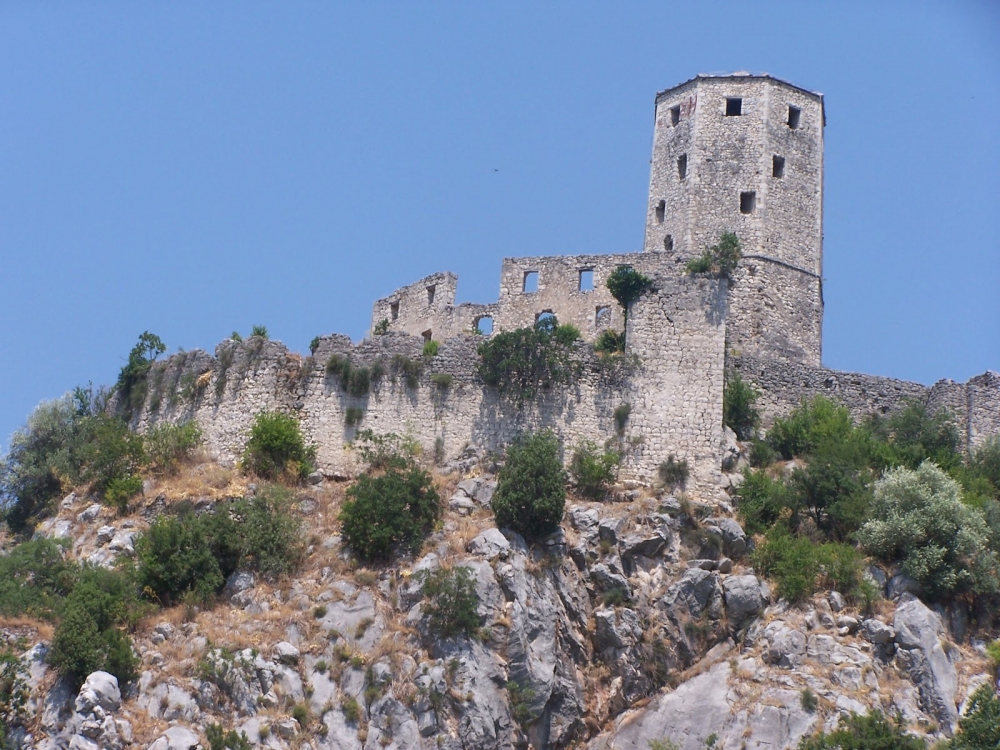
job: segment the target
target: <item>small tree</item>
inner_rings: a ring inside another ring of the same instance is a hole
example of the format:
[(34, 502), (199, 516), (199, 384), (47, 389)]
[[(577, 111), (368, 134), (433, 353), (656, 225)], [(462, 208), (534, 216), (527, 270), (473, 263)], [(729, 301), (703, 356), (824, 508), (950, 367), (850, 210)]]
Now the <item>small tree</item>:
[(141, 407), (146, 395), (145, 380), (150, 368), (157, 357), (165, 352), (166, 348), (162, 340), (155, 334), (145, 331), (140, 335), (137, 343), (130, 352), (127, 364), (122, 367), (115, 387), (121, 398), (121, 404), (134, 411)]
[(959, 721), (959, 731), (949, 746), (949, 750), (993, 750), (1000, 746), (1000, 700), (992, 684), (986, 683), (979, 687), (970, 698), (965, 714)]
[(724, 408), (724, 424), (734, 431), (740, 440), (750, 440), (756, 436), (756, 432), (760, 424), (760, 415), (755, 406), (757, 400), (760, 394), (754, 387), (743, 381), (739, 373), (734, 372), (725, 379), (723, 404)]
[(904, 571), (919, 582), (931, 597), (940, 597), (967, 592), (976, 594), (996, 592), (997, 587), (998, 557), (989, 544), (989, 531), (982, 512), (963, 503), (959, 485), (934, 464), (925, 461), (915, 471), (902, 467), (888, 471), (875, 486), (872, 516), (857, 533), (857, 539), (868, 552), (887, 561), (901, 561)]
[(498, 473), (498, 483), (491, 504), (497, 526), (511, 528), (527, 537), (539, 537), (551, 533), (558, 527), (563, 515), (566, 491), (566, 474), (559, 456), (561, 446), (558, 439), (550, 430), (532, 434), (509, 446), (505, 463)]
[(437, 636), (443, 638), (458, 635), (474, 635), (479, 627), (478, 607), (479, 601), (472, 572), (466, 567), (461, 566), (452, 568), (442, 568), (430, 573), (424, 573), (423, 592), (426, 602), (424, 610), (428, 617), (431, 632)]
[(626, 332), (629, 309), (632, 303), (647, 289), (652, 285), (652, 279), (637, 271), (629, 266), (618, 266), (607, 278), (606, 285), (612, 295), (622, 306)]
[(570, 472), (577, 490), (583, 496), (591, 499), (600, 500), (606, 495), (609, 487), (615, 480), (617, 475), (617, 468), (621, 459), (620, 454), (614, 451), (600, 451), (596, 444), (590, 441), (585, 441), (575, 448), (570, 464)]
[(250, 438), (243, 455), (244, 466), (253, 473), (267, 479), (276, 479), (284, 477), (303, 478), (314, 470), (315, 447), (306, 445), (297, 420), (293, 416), (279, 412), (264, 411), (257, 415), (251, 428)]

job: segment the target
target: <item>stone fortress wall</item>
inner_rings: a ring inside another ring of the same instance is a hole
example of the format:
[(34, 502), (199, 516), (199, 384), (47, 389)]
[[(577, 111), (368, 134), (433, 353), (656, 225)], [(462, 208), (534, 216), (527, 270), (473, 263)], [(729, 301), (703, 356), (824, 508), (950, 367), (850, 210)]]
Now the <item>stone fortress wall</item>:
[[(821, 96), (765, 75), (701, 76), (657, 95), (645, 250), (640, 253), (503, 259), (498, 301), (485, 304), (457, 303), (457, 275), (447, 272), (430, 275), (374, 303), (371, 326), (388, 329), (354, 346), (345, 335), (322, 338), (313, 356), (303, 359), (273, 341), (222, 342), (213, 357), (201, 351), (176, 355), (153, 368), (148, 398), (135, 423), (140, 430), (160, 421), (199, 420), (209, 447), (222, 462), (240, 458), (255, 414), (267, 408), (297, 413), (307, 438), (317, 445), (319, 465), (327, 474), (352, 474), (359, 468), (352, 442), (358, 427), (347, 424), (348, 411), (364, 413), (360, 428), (410, 437), (427, 453), (454, 457), (470, 443), (496, 451), (523, 432), (547, 427), (561, 436), (568, 460), (573, 445), (585, 440), (616, 445), (624, 453), (620, 478), (654, 482), (659, 464), (671, 456), (688, 461), (692, 474), (687, 490), (705, 498), (717, 497), (726, 481), (719, 470), (726, 440), (722, 423), (725, 372), (737, 372), (760, 390), (765, 427), (806, 399), (823, 393), (845, 403), (857, 420), (872, 412), (888, 413), (912, 399), (953, 414), (970, 450), (1000, 431), (1000, 374), (989, 372), (963, 384), (942, 381), (931, 387), (874, 376), (838, 372), (822, 368), (822, 191), (824, 104)], [(530, 325), (547, 313), (578, 327), (583, 339), (574, 352), (583, 372), (575, 384), (550, 390), (523, 406), (506, 399), (477, 379), (479, 329), (501, 332)], [(603, 329), (623, 330), (624, 314), (605, 286), (609, 273), (627, 264), (655, 280), (629, 311), (626, 358), (599, 359), (589, 345)], [(684, 264), (731, 230), (742, 242), (744, 257), (731, 279), (685, 275)], [(382, 362), (389, 374), (364, 397), (351, 397), (323, 369), (332, 354), (350, 357), (356, 366)], [(412, 385), (392, 366), (398, 356), (421, 362), (424, 370)], [(436, 356), (422, 356), (424, 340), (440, 341)], [(632, 411), (620, 429), (614, 411), (627, 403)], [(452, 376), (447, 388), (432, 377), (438, 373)]]

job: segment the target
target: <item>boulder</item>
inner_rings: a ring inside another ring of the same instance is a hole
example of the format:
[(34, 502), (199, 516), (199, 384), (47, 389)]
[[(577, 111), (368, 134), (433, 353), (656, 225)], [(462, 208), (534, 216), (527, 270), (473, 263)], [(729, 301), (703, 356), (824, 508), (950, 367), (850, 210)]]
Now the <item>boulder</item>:
[(877, 645), (886, 645), (894, 641), (896, 635), (894, 629), (890, 626), (876, 619), (865, 619), (860, 626), (860, 632), (861, 636), (871, 643)]
[(716, 529), (721, 537), (725, 554), (730, 557), (738, 559), (746, 553), (747, 547), (747, 540), (745, 532), (738, 522), (731, 518), (713, 518), (706, 521), (704, 525), (708, 528)]
[(895, 575), (888, 581), (886, 589), (887, 593), (887, 598), (894, 600), (899, 599), (902, 595), (907, 594), (918, 596), (922, 593), (922, 589), (919, 583), (914, 579), (904, 573), (900, 573)]
[(632, 589), (627, 579), (619, 573), (613, 572), (607, 564), (599, 563), (592, 568), (590, 572), (590, 577), (602, 591), (607, 592), (614, 589), (623, 590), (629, 598), (632, 596)]
[(283, 641), (276, 644), (274, 648), (274, 655), (277, 660), (282, 663), (292, 665), (297, 663), (300, 658), (300, 652), (293, 644)]
[(739, 628), (747, 621), (760, 613), (768, 603), (761, 582), (753, 575), (727, 576), (722, 583), (727, 614), (730, 621), (734, 628)]
[(492, 561), (497, 558), (507, 559), (511, 552), (511, 544), (497, 528), (489, 528), (479, 534), (470, 541), (468, 545), (469, 552), (475, 555), (480, 556)]
[(643, 630), (638, 616), (634, 610), (624, 607), (617, 610), (613, 608), (600, 609), (594, 612), (596, 624), (596, 646), (601, 652), (628, 648), (638, 643), (642, 636)]
[(121, 707), (121, 694), (117, 678), (109, 673), (102, 671), (97, 671), (89, 675), (80, 690), (75, 703), (75, 709), (78, 714), (90, 714), (96, 706), (107, 712), (115, 712)]
[(896, 658), (902, 669), (918, 689), (921, 708), (949, 732), (957, 719), (956, 696), (958, 679), (956, 669), (944, 647), (944, 628), (940, 617), (915, 597), (910, 594), (903, 594), (894, 616), (895, 642), (897, 647)]
[(625, 524), (625, 520), (621, 518), (607, 518), (601, 520), (598, 527), (598, 532), (600, 540), (613, 545), (618, 543), (620, 533)]
[(77, 515), (78, 521), (82, 523), (90, 522), (98, 517), (101, 511), (101, 504), (94, 503)]
[(463, 516), (468, 515), (475, 511), (476, 505), (472, 500), (463, 494), (456, 494), (450, 499), (448, 504), (450, 509)]
[(781, 621), (775, 621), (768, 624), (764, 632), (764, 637), (769, 642), (764, 654), (766, 662), (786, 668), (791, 668), (800, 664), (806, 652), (806, 637), (801, 631), (791, 628), (785, 623)]
[(704, 613), (711, 619), (718, 619), (722, 614), (723, 595), (717, 574), (698, 568), (691, 568), (686, 571), (680, 580), (669, 588), (658, 602), (658, 606), (667, 610), (670, 615), (676, 619), (686, 613), (691, 619), (700, 619)]
[(192, 730), (186, 727), (180, 725), (171, 727), (149, 746), (148, 750), (201, 750), (202, 747), (200, 739)]

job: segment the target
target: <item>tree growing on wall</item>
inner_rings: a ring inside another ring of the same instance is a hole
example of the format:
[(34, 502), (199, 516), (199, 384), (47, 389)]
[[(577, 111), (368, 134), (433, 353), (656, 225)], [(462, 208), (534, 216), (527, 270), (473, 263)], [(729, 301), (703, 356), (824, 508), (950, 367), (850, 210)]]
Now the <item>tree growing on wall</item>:
[(719, 242), (715, 245), (706, 249), (702, 255), (689, 261), (686, 267), (687, 273), (712, 273), (719, 276), (728, 278), (735, 269), (742, 256), (741, 243), (734, 232), (726, 232), (721, 235)]
[(627, 332), (627, 322), (630, 305), (647, 289), (652, 285), (652, 279), (628, 266), (619, 266), (609, 276), (606, 282), (607, 286), (613, 297), (622, 305), (625, 322), (625, 328)]

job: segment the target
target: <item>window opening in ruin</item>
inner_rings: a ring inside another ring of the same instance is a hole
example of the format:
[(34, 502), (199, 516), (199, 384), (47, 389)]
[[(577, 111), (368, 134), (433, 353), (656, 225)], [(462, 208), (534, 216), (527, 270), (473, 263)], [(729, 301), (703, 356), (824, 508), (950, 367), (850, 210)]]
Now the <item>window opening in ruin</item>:
[(429, 329), (421, 333), (424, 341), (427, 342), (432, 340), (432, 331), (433, 330)]
[(726, 116), (740, 116), (742, 113), (742, 98), (738, 97), (726, 97)]
[(591, 291), (594, 289), (593, 276), (593, 269), (581, 269), (579, 272), (579, 282), (578, 287), (579, 291)]
[(544, 310), (536, 315), (535, 319), (536, 323), (549, 320), (554, 320), (555, 316), (552, 310)]
[(432, 285), (427, 287), (427, 299), (428, 305), (433, 304), (435, 296), (436, 289), (436, 285)]
[(750, 214), (755, 210), (756, 195), (755, 191), (749, 191), (747, 192), (741, 192), (740, 197), (740, 212), (743, 214)]
[(595, 327), (600, 328), (605, 328), (611, 326), (611, 310), (610, 306), (597, 306), (595, 313)]
[(668, 252), (673, 251), (674, 245), (672, 235), (668, 234), (664, 237), (664, 250)]
[(785, 158), (777, 155), (773, 155), (772, 173), (775, 178), (781, 178), (784, 176), (785, 164)]
[(662, 224), (665, 216), (665, 200), (660, 200), (657, 206), (655, 211), (656, 219), (657, 224)]
[(538, 292), (538, 279), (539, 275), (537, 271), (529, 271), (525, 272), (524, 271), (522, 292), (529, 293)]
[(685, 179), (687, 172), (687, 155), (685, 154), (679, 157), (677, 161), (678, 174), (680, 179)]
[(396, 321), (399, 316), (399, 301), (395, 301), (390, 304), (390, 312), (392, 321)]
[(792, 129), (797, 129), (800, 124), (801, 110), (793, 106), (789, 106), (787, 124)]
[(680, 116), (680, 106), (678, 105), (670, 108), (670, 114), (671, 126), (677, 126), (679, 122)]
[(482, 335), (490, 335), (493, 333), (494, 323), (492, 316), (482, 316), (476, 319), (474, 327), (477, 332)]

